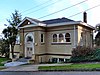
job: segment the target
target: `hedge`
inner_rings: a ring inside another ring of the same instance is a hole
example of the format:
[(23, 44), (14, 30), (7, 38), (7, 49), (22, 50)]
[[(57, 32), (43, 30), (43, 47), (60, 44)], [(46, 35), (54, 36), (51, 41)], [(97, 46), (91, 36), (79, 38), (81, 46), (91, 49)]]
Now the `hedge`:
[(95, 49), (91, 55), (79, 56), (71, 57), (69, 61), (70, 62), (87, 62), (96, 61), (100, 61), (100, 49), (96, 49), (96, 51)]

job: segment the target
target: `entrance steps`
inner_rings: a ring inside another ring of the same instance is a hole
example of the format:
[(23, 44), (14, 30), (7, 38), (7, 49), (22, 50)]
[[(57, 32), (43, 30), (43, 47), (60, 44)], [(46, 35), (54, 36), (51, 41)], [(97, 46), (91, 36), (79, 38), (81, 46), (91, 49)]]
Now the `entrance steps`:
[(30, 59), (31, 61), (31, 58), (19, 58), (19, 59), (15, 61), (20, 62), (29, 62)]

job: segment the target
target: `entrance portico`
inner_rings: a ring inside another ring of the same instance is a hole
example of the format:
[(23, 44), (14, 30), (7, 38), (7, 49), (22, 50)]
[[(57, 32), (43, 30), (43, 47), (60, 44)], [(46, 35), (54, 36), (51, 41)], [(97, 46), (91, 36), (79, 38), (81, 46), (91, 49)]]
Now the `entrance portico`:
[(28, 33), (27, 33), (25, 37), (25, 57), (32, 57), (32, 56), (34, 53), (34, 33), (32, 32)]

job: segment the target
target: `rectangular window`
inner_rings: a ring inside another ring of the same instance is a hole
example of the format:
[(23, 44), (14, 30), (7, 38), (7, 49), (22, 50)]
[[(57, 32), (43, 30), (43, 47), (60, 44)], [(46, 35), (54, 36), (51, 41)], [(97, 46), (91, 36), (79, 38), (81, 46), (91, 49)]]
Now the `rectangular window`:
[(44, 34), (41, 34), (41, 42), (44, 43)]

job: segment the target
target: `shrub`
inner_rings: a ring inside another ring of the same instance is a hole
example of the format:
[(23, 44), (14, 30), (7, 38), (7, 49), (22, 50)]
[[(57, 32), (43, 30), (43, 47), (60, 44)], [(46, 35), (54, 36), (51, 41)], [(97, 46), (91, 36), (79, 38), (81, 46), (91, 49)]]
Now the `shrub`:
[(96, 61), (100, 61), (100, 49), (96, 49), (88, 47), (83, 47), (85, 46), (81, 47), (83, 46), (79, 46), (77, 47), (74, 49), (73, 49), (72, 53), (72, 57), (70, 58), (70, 62), (87, 62)]
[(72, 57), (82, 56), (91, 55), (93, 52), (95, 50), (89, 47), (82, 46), (78, 46), (74, 49), (73, 49), (72, 53)]

